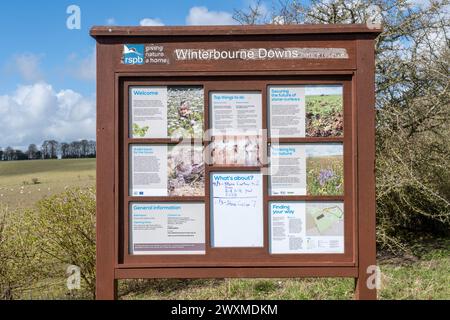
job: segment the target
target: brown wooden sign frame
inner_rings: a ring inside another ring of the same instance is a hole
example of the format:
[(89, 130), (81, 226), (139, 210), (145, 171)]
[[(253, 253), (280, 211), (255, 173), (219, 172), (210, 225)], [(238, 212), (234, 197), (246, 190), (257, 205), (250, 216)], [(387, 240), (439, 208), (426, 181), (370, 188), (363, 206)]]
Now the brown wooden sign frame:
[[(212, 278), (235, 277), (350, 277), (356, 280), (356, 297), (362, 299), (376, 299), (376, 289), (366, 286), (369, 276), (368, 267), (376, 264), (375, 230), (374, 121), (374, 40), (381, 30), (361, 25), (306, 25), (302, 26), (168, 27), (93, 27), (90, 34), (97, 40), (97, 299), (116, 299), (117, 279), (140, 278)], [(128, 137), (128, 87), (135, 85), (203, 85), (205, 101), (204, 128), (209, 129), (209, 92), (220, 90), (256, 90), (262, 93), (262, 128), (267, 129), (267, 100), (266, 93), (268, 85), (342, 84), (344, 107), (344, 137), (330, 137), (280, 138), (279, 143), (296, 143), (341, 142), (344, 146), (344, 196), (270, 196), (267, 191), (268, 177), (263, 177), (264, 229), (264, 248), (213, 248), (210, 244), (210, 173), (217, 171), (259, 171), (260, 167), (205, 166), (205, 197), (131, 197), (128, 192), (129, 145), (134, 144), (174, 144), (172, 139), (134, 139)], [(129, 206), (130, 202), (205, 202), (205, 221), (206, 255), (146, 255), (134, 256), (129, 253)], [(344, 201), (344, 254), (283, 254), (271, 255), (268, 251), (268, 202), (273, 201), (318, 201)], [(344, 48), (348, 56), (344, 59), (321, 57), (298, 59), (285, 59), (222, 61), (214, 60), (173, 61), (167, 64), (124, 65), (121, 61), (123, 44), (163, 44), (171, 60), (174, 48), (232, 48), (237, 49), (262, 48)]]

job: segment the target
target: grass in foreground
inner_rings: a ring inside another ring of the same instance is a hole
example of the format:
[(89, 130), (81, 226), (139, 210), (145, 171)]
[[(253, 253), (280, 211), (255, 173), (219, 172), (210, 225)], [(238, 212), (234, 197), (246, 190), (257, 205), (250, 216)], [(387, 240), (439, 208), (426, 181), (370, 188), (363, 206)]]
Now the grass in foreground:
[[(267, 299), (298, 300), (309, 299), (313, 300), (322, 299), (353, 299), (353, 279), (323, 278), (308, 278), (306, 279), (229, 279), (207, 280), (156, 280), (122, 281), (120, 288), (121, 299), (192, 299), (196, 300), (211, 299)], [(427, 244), (421, 247), (422, 252), (417, 255), (397, 257), (384, 256), (379, 258), (379, 263), (382, 273), (382, 279), (381, 288), (378, 292), (378, 299), (415, 299), (419, 300), (440, 299), (450, 299), (450, 239), (444, 239)]]
[[(171, 300), (175, 299), (190, 300), (218, 300), (222, 299), (251, 300), (259, 299), (264, 300), (280, 299), (285, 300), (319, 300), (334, 299), (338, 300), (353, 299), (353, 279), (327, 278), (307, 278), (305, 279), (218, 279), (206, 280), (202, 279), (194, 280), (165, 279), (151, 280), (125, 280), (119, 282), (119, 298), (125, 300)], [(425, 300), (450, 299), (450, 239), (427, 244), (425, 250), (420, 256), (384, 257), (380, 258), (378, 263), (382, 271), (382, 279), (381, 288), (378, 292), (378, 299), (400, 299)], [(60, 268), (61, 277), (40, 283), (23, 293), (22, 299), (85, 299), (86, 295), (81, 291), (74, 291), (70, 292), (65, 288), (66, 282), (64, 271), (64, 266)]]

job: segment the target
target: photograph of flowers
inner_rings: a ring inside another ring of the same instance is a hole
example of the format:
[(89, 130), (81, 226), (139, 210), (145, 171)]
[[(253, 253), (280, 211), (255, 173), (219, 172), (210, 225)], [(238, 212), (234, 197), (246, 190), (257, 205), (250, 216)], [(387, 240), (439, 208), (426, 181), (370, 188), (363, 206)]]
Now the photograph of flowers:
[(306, 147), (306, 163), (307, 185), (307, 195), (342, 195), (344, 191), (343, 179), (344, 173), (343, 150), (343, 144), (338, 144), (329, 143), (325, 144), (308, 144)]

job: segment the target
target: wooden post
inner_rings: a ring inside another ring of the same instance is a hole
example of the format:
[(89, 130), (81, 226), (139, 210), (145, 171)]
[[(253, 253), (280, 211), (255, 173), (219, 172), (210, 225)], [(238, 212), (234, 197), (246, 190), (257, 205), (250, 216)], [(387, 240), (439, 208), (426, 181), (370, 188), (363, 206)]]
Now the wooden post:
[(96, 207), (97, 211), (96, 222), (97, 235), (96, 242), (97, 249), (96, 264), (96, 298), (102, 300), (111, 300), (116, 298), (117, 281), (114, 276), (115, 254), (114, 246), (115, 240), (115, 192), (114, 188), (115, 150), (115, 114), (114, 109), (115, 101), (115, 87), (114, 70), (110, 67), (113, 64), (112, 57), (108, 52), (108, 46), (104, 45), (97, 45), (97, 133), (96, 137), (97, 145), (97, 158), (96, 162), (97, 178), (96, 186), (97, 190)]
[(375, 128), (374, 65), (374, 40), (370, 39), (357, 40), (356, 49), (357, 68), (356, 77), (356, 97), (357, 115), (358, 175), (358, 186), (357, 190), (358, 198), (358, 221), (357, 225), (358, 243), (358, 277), (356, 280), (356, 286), (355, 298), (364, 300), (376, 299), (377, 295), (376, 288), (370, 287), (371, 282), (369, 276), (375, 277), (368, 267), (376, 265), (376, 226), (375, 191)]

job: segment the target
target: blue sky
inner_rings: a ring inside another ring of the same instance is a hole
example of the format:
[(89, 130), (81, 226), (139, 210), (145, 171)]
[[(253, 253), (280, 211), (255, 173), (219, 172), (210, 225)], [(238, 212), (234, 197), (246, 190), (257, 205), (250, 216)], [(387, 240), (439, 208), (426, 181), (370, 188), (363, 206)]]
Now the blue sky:
[[(0, 63), (3, 73), (0, 79), (0, 94), (8, 93), (21, 82), (20, 74), (13, 72), (11, 65), (15, 57), (26, 53), (36, 55), (39, 59), (40, 70), (43, 77), (54, 85), (55, 89), (71, 88), (76, 89), (83, 94), (91, 94), (95, 85), (84, 82), (83, 76), (75, 77), (70, 68), (77, 68), (82, 59), (91, 55), (96, 42), (88, 35), (91, 25), (139, 25), (140, 21), (146, 18), (158, 20), (167, 25), (185, 25), (190, 10), (194, 7), (204, 7), (209, 11), (219, 11), (219, 13), (232, 13), (234, 8), (240, 8), (248, 6), (249, 0), (205, 1), (185, 1), (179, 0), (165, 1), (143, 0), (127, 1), (107, 0), (86, 1), (82, 0), (68, 1), (41, 0), (39, 1), (26, 1), (19, 7), (15, 1), (9, 1), (2, 4), (0, 15), (0, 26), (3, 31), (2, 42), (9, 49), (0, 51)], [(77, 4), (81, 10), (81, 30), (70, 30), (66, 29), (67, 7), (72, 4)]]
[[(89, 35), (89, 28), (94, 25), (127, 25), (154, 24), (175, 25), (198, 24), (233, 24), (232, 15), (233, 9), (247, 7), (253, 0), (202, 1), (182, 0), (164, 1), (143, 0), (127, 1), (108, 1), (104, 0), (90, 1), (58, 1), (43, 0), (20, 2), (8, 1), (1, 4), (0, 19), (3, 48), (0, 52), (0, 148), (10, 146), (23, 148), (32, 143), (40, 144), (44, 139), (55, 139), (59, 141), (70, 141), (84, 138), (95, 139), (95, 63), (94, 54), (95, 42)], [(81, 8), (81, 30), (68, 30), (65, 22), (69, 16), (66, 12), (68, 6), (74, 4)]]

